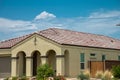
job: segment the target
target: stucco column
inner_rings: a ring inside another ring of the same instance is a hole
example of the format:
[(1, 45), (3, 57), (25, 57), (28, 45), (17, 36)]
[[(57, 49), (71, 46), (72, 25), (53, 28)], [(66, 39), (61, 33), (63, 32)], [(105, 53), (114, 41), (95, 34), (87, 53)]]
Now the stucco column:
[(57, 74), (62, 75), (64, 76), (64, 55), (56, 55), (56, 75), (59, 75)]
[(12, 57), (11, 60), (11, 76), (14, 76), (12, 77), (17, 76), (17, 61), (18, 57)]
[(45, 65), (46, 63), (47, 56), (41, 56), (41, 60), (43, 66), (44, 63)]
[(26, 75), (27, 77), (31, 77), (32, 75), (32, 60), (33, 62), (31, 55), (29, 58), (27, 55), (26, 60)]

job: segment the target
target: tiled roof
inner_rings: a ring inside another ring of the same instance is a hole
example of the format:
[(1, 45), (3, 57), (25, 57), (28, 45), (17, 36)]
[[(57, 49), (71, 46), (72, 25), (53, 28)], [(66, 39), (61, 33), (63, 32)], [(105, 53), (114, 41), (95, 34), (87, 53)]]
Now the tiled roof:
[[(65, 45), (81, 46), (94, 47), (105, 48), (116, 49), (120, 49), (120, 40), (105, 36), (101, 35), (92, 34), (88, 33), (79, 32), (67, 30), (54, 28), (51, 28), (37, 32), (37, 34), (46, 38), (62, 45), (64, 44)], [(1, 42), (0, 44), (0, 48), (9, 48), (13, 46), (23, 40), (32, 35), (30, 34), (28, 35), (26, 35), (22, 37), (16, 38)]]
[(0, 49), (3, 49), (10, 48), (22, 41), (31, 36), (33, 34), (28, 34), (30, 35), (27, 35), (20, 37), (7, 40), (0, 42)]

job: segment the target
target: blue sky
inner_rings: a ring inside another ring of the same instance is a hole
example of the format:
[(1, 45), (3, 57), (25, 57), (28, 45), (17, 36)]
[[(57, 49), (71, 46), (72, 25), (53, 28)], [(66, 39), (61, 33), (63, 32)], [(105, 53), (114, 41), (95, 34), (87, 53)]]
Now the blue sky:
[(24, 35), (32, 32), (41, 30), (46, 29), (51, 27), (55, 27), (64, 29), (68, 29), (78, 31), (96, 34), (104, 35), (120, 39), (120, 26), (116, 26), (116, 24), (120, 24), (120, 0), (0, 0), (0, 40), (4, 40)]

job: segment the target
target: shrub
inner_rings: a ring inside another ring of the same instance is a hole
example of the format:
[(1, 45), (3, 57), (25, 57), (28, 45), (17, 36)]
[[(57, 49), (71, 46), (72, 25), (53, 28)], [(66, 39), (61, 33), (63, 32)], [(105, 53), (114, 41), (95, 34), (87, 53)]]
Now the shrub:
[(58, 76), (57, 76), (53, 79), (56, 80), (66, 80), (64, 76), (60, 75)]
[(22, 76), (22, 78), (21, 76), (19, 80), (28, 80), (30, 79), (25, 76)]
[(98, 79), (102, 79), (103, 76), (103, 72), (101, 71), (97, 71), (95, 75), (96, 78)]
[(120, 78), (120, 65), (116, 66), (113, 66), (112, 69), (113, 76), (116, 78)]
[(85, 75), (87, 79), (90, 79), (90, 71), (89, 70), (85, 70), (84, 72), (84, 76)]
[(9, 80), (9, 78), (5, 78), (4, 80)]
[(17, 77), (12, 77), (12, 80), (17, 80), (19, 78)]
[(78, 74), (78, 79), (82, 79), (80, 80), (86, 79), (86, 78), (83, 72), (80, 72), (79, 76)]
[(112, 78), (112, 73), (110, 71), (106, 70), (103, 75), (103, 80), (111, 80)]
[(90, 78), (90, 74), (89, 70), (84, 70), (86, 71), (82, 71), (78, 76), (78, 79), (84, 80), (85, 79), (89, 80)]
[(47, 64), (46, 64), (39, 66), (37, 69), (37, 80), (45, 80), (45, 79), (54, 75), (54, 70)]

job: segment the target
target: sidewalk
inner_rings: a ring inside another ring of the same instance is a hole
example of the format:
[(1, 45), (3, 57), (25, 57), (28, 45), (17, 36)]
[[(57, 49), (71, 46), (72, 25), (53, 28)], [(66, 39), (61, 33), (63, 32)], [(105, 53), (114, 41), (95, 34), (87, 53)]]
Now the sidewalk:
[(0, 78), (0, 80), (4, 80), (4, 78)]

